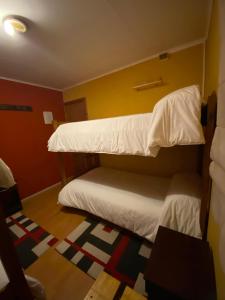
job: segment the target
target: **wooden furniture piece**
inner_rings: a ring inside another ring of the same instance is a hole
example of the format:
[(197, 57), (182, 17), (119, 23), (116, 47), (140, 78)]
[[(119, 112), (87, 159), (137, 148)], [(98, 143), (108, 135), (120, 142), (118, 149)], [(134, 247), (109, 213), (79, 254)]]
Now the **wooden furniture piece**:
[(4, 189), (0, 188), (0, 200), (3, 211), (4, 216), (7, 217), (12, 214), (18, 212), (16, 211), (22, 210), (22, 206), (17, 188), (17, 185), (13, 185), (13, 186), (7, 189)]
[[(201, 157), (201, 169), (200, 171), (202, 176), (203, 190), (203, 197), (201, 202), (200, 217), (200, 223), (203, 239), (206, 239), (207, 234), (208, 218), (210, 205), (211, 191), (211, 179), (209, 175), (210, 153), (210, 149), (214, 133), (216, 123), (217, 103), (217, 98), (215, 92), (208, 98), (207, 106), (203, 106), (202, 109), (202, 124), (204, 128), (206, 143), (202, 148)], [(98, 154), (84, 154), (84, 161), (86, 166), (83, 170), (83, 174), (84, 173), (94, 168), (99, 166), (99, 158)], [(63, 185), (67, 184), (66, 183), (65, 167), (63, 155), (65, 153), (58, 153), (59, 157), (61, 176)], [(54, 129), (63, 122), (54, 121), (53, 125)]]
[(216, 291), (212, 253), (210, 248), (208, 242), (180, 233), (164, 227), (160, 226), (152, 250), (147, 266), (145, 274), (146, 285), (146, 289), (151, 300), (204, 300), (212, 300), (216, 299)]
[(86, 296), (84, 300), (120, 300), (118, 299), (125, 300), (145, 300), (147, 299), (130, 288), (123, 285), (117, 280), (108, 274), (102, 271)]
[(18, 260), (16, 251), (13, 245), (9, 231), (4, 219), (1, 206), (0, 204), (0, 231), (1, 235), (0, 242), (0, 257), (5, 270), (7, 275), (9, 279), (9, 283), (0, 293), (0, 300), (30, 300), (34, 298), (32, 296), (23, 272), (21, 268)]

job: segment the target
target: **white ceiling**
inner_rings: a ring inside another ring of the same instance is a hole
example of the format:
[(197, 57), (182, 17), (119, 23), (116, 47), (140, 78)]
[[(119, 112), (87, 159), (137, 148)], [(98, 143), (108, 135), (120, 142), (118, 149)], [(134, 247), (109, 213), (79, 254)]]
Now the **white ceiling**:
[(20, 15), (27, 19), (29, 30), (25, 35), (19, 34), (13, 37), (7, 36), (0, 25), (0, 76), (42, 85), (58, 89), (62, 89), (108, 72), (161, 52), (205, 37), (209, 18), (210, 0), (27, 0), (0, 0), (0, 20), (7, 15)]

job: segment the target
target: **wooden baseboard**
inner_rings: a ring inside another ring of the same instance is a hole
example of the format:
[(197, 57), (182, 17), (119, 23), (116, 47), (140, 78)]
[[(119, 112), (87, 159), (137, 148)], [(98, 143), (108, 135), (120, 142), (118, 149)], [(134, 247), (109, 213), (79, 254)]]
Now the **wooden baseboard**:
[(44, 189), (37, 192), (26, 197), (21, 199), (22, 202), (27, 201), (31, 198), (33, 198), (33, 197), (43, 193), (51, 189), (61, 185), (61, 182), (57, 182), (57, 183), (50, 186)]
[[(26, 201), (33, 197), (43, 193), (49, 190), (51, 190), (51, 189), (61, 185), (61, 181), (59, 182), (58, 182), (44, 189), (37, 192), (26, 197), (21, 199), (21, 200), (24, 204), (24, 201)], [(72, 176), (68, 177), (67, 176), (66, 182), (67, 180), (67, 183), (71, 181), (74, 177)]]

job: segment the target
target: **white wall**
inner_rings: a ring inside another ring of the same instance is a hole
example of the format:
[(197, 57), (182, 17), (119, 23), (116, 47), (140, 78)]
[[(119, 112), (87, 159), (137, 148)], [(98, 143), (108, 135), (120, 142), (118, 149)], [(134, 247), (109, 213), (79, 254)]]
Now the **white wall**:
[(212, 212), (215, 219), (220, 228), (219, 247), (219, 252), (221, 265), (224, 273), (225, 273), (225, 0), (219, 0), (219, 19), (220, 41), (220, 69), (218, 89), (217, 91), (218, 97), (218, 103), (217, 126), (211, 151), (211, 158), (214, 160), (211, 164), (211, 173), (213, 181), (211, 205), (212, 205)]

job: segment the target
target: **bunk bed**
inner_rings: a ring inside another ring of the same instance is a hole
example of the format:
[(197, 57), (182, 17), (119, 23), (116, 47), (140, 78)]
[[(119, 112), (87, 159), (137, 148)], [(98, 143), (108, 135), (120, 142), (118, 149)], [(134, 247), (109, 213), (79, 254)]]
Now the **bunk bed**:
[[(152, 114), (146, 114), (65, 124), (58, 127), (49, 140), (48, 147), (49, 151), (58, 152), (81, 152), (142, 155), (155, 157), (159, 151), (160, 147), (171, 147), (175, 145), (182, 145), (205, 144), (202, 151), (203, 155), (201, 176), (197, 174), (176, 174), (171, 178), (142, 175), (99, 167), (95, 154), (91, 158), (94, 163), (88, 169), (94, 169), (68, 183), (59, 194), (59, 201), (62, 205), (69, 206), (84, 210), (134, 232), (150, 241), (154, 241), (159, 224), (197, 237), (206, 236), (210, 194), (209, 160), (209, 153), (215, 126), (216, 114), (216, 97), (214, 93), (208, 100), (206, 118), (201, 113), (201, 99), (199, 91), (195, 85), (174, 92), (159, 101), (154, 108)], [(201, 117), (204, 125), (205, 140), (200, 121)], [(65, 184), (65, 173), (64, 170), (61, 175)], [(206, 106), (202, 110), (206, 113)], [(63, 170), (61, 158), (61, 170)]]

